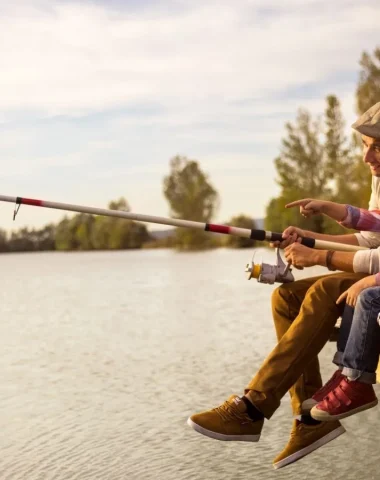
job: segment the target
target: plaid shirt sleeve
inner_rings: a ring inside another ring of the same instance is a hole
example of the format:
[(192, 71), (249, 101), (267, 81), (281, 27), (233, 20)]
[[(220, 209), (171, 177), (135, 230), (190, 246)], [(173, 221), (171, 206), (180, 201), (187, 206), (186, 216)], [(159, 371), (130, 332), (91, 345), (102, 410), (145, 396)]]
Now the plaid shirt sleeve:
[(358, 230), (377, 232), (380, 232), (380, 210), (371, 210), (371, 211), (355, 207), (350, 205), (346, 205), (347, 211), (347, 216), (343, 221), (339, 222), (342, 226)]

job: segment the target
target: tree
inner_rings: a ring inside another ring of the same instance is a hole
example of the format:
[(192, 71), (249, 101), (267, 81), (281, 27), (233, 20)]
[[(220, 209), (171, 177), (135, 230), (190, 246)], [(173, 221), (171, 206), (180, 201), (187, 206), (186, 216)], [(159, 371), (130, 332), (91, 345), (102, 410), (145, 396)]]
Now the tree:
[[(281, 188), (280, 198), (270, 200), (269, 209), (274, 209), (277, 213), (276, 217), (271, 216), (271, 212), (267, 209), (265, 225), (267, 229), (275, 231), (286, 225), (296, 225), (306, 227), (318, 232), (323, 231), (323, 218), (318, 216), (306, 220), (301, 217), (295, 215), (293, 210), (285, 210), (284, 205), (289, 202), (298, 198), (317, 197), (327, 198), (332, 194), (329, 185), (329, 175), (328, 170), (330, 163), (323, 153), (323, 146), (319, 140), (322, 133), (320, 120), (313, 120), (306, 110), (300, 109), (297, 116), (295, 126), (290, 123), (286, 124), (287, 137), (282, 140), (281, 155), (274, 160), (278, 175), (277, 181)], [(274, 223), (275, 217), (281, 225)]]
[(359, 82), (356, 92), (357, 104), (357, 109), (359, 113), (363, 113), (376, 103), (380, 101), (380, 47), (377, 47), (374, 52), (373, 59), (367, 52), (363, 52), (360, 62), (362, 69), (360, 73)]
[(285, 205), (294, 199), (307, 197), (329, 199), (340, 202), (351, 203), (360, 206), (368, 204), (370, 188), (370, 177), (368, 171), (358, 155), (358, 148), (354, 137), (349, 144), (344, 134), (344, 123), (338, 99), (333, 95), (329, 95), (326, 99), (326, 106), (324, 118), (324, 128), (321, 121), (312, 119), (308, 112), (300, 109), (295, 126), (286, 124), (287, 138), (283, 139), (281, 154), (275, 161), (276, 166), (279, 177), (278, 182), (281, 188), (280, 197), (271, 199), (266, 211), (265, 228), (274, 231), (283, 231), (287, 226), (291, 225), (321, 233), (341, 233), (342, 229), (339, 225), (323, 216), (317, 216), (307, 219), (301, 217), (296, 209), (285, 209)]
[(56, 229), (56, 250), (89, 250), (93, 248), (91, 240), (91, 233), (95, 220), (93, 216), (85, 214), (77, 214), (70, 219), (66, 217), (59, 223)]
[(325, 132), (324, 153), (326, 156), (326, 163), (327, 175), (333, 176), (342, 173), (341, 169), (345, 167), (345, 161), (349, 158), (350, 151), (347, 147), (347, 140), (344, 133), (345, 124), (341, 113), (340, 104), (336, 96), (334, 95), (330, 95), (326, 97), (325, 122)]
[[(196, 161), (187, 159), (186, 157), (176, 156), (170, 160), (170, 174), (164, 178), (164, 194), (170, 205), (171, 215), (175, 218), (179, 218), (207, 223), (212, 219), (218, 206), (219, 199), (218, 194), (209, 181), (207, 175), (203, 173)], [(213, 237), (202, 231), (186, 229), (177, 229), (176, 234), (176, 244), (179, 249), (198, 249), (212, 246), (213, 242)]]
[[(287, 138), (283, 140), (281, 154), (275, 161), (279, 178), (278, 182), (281, 188), (280, 197), (270, 199), (266, 212), (265, 229), (281, 232), (286, 226), (293, 225), (318, 232), (331, 233), (342, 233), (337, 223), (325, 217), (313, 217), (311, 221), (303, 219), (295, 210), (285, 210), (284, 205), (295, 198), (308, 197), (330, 199), (334, 201), (348, 203), (367, 208), (371, 190), (371, 178), (367, 166), (363, 164), (360, 141), (355, 133), (349, 141), (344, 137), (344, 123), (337, 97), (330, 95), (326, 100), (324, 139), (320, 123), (312, 120), (308, 112), (300, 109), (295, 126), (286, 124)], [(360, 63), (362, 68), (356, 93), (358, 110), (361, 114), (380, 100), (380, 48), (376, 48), (372, 57), (364, 51)]]
[[(117, 249), (140, 248), (146, 242), (150, 240), (150, 236), (145, 225), (140, 223), (125, 219), (112, 217), (97, 217), (92, 230), (92, 241), (95, 249)], [(119, 200), (110, 202), (108, 208), (112, 210), (130, 211), (129, 203), (124, 198), (120, 198)]]
[(0, 252), (4, 252), (8, 251), (8, 248), (7, 235), (6, 231), (1, 229), (0, 232)]
[(34, 231), (36, 241), (36, 245), (37, 245), (36, 249), (40, 251), (50, 251), (55, 250), (55, 232), (56, 228), (54, 224), (48, 224), (41, 229)]
[[(222, 244), (227, 247), (232, 248), (251, 248), (255, 246), (255, 241), (248, 238), (244, 238), (230, 235), (228, 235), (223, 238)], [(228, 225), (242, 228), (251, 229), (256, 229), (256, 225), (254, 221), (251, 217), (241, 214), (234, 217), (229, 221), (227, 223)]]
[(108, 205), (108, 209), (115, 210), (117, 210), (129, 212), (130, 210), (129, 204), (128, 203), (125, 198), (121, 197), (119, 199), (115, 201), (111, 201)]
[(9, 249), (7, 232), (4, 230), (0, 230), (0, 252), (8, 252)]

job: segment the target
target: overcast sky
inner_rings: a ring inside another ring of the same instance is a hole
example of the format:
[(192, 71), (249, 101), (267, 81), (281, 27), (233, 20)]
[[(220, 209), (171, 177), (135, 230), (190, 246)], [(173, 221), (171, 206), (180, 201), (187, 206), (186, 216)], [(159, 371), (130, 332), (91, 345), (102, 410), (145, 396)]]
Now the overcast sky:
[[(169, 159), (178, 153), (197, 160), (222, 198), (217, 220), (222, 222), (239, 213), (251, 214), (255, 218), (263, 217), (269, 199), (278, 194), (273, 158), (278, 154), (285, 122), (294, 121), (298, 107), (305, 107), (315, 115), (324, 113), (324, 96), (333, 92), (339, 96), (348, 126), (356, 119), (354, 95), (359, 73), (359, 60), (363, 49), (371, 53), (379, 43), (380, 1), (322, 0), (178, 0), (18, 1), (0, 1), (0, 194), (31, 197), (105, 208), (110, 200), (125, 196), (134, 212), (168, 216), (169, 208), (162, 192), (162, 179), (169, 171)], [(7, 229), (41, 225), (62, 218), (62, 212), (23, 206), (15, 224), (12, 220), (13, 205), (0, 202), (0, 228)]]

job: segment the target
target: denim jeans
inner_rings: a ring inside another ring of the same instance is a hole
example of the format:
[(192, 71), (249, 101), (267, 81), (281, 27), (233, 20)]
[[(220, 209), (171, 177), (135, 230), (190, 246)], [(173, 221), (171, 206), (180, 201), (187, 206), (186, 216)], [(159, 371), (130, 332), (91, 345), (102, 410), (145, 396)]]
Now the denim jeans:
[(378, 363), (380, 351), (380, 327), (379, 323), (380, 313), (380, 287), (372, 287), (362, 291), (359, 295), (355, 309), (346, 305), (343, 313), (337, 345), (337, 350), (333, 362), (339, 366), (343, 367), (342, 374), (351, 378), (356, 379), (366, 383), (376, 383), (376, 371)]

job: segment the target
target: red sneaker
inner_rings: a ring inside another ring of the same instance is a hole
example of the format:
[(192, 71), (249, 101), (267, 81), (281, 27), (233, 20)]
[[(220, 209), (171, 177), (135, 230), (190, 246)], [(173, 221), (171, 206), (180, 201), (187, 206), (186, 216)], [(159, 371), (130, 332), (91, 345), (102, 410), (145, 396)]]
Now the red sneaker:
[(327, 381), (325, 385), (320, 388), (312, 397), (308, 399), (303, 402), (301, 407), (303, 412), (309, 413), (311, 409), (324, 399), (325, 396), (333, 389), (337, 386), (344, 377), (339, 369), (334, 372), (331, 378)]
[(347, 377), (343, 377), (338, 386), (331, 390), (323, 400), (313, 407), (310, 413), (315, 420), (322, 421), (331, 421), (341, 419), (352, 415), (359, 412), (373, 407), (377, 405), (378, 401), (372, 385), (357, 381), (350, 381)]

